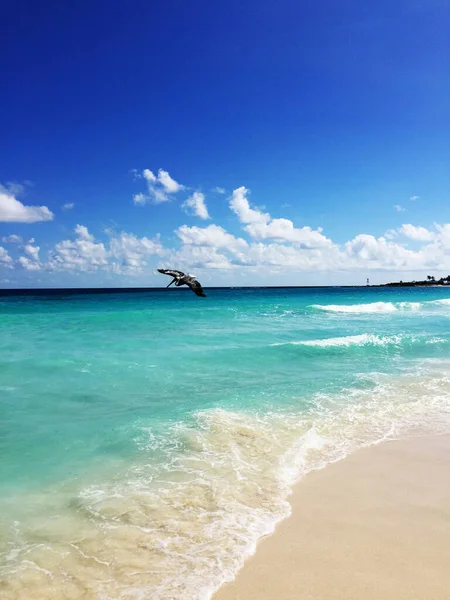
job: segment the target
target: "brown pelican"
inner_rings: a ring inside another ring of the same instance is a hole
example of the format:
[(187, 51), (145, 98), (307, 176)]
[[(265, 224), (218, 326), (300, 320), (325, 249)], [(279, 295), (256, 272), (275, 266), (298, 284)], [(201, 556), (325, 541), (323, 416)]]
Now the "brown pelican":
[(177, 270), (163, 269), (157, 269), (159, 273), (165, 274), (174, 278), (167, 287), (170, 287), (174, 282), (177, 288), (178, 287), (183, 285), (187, 285), (197, 296), (206, 297), (206, 296), (201, 285), (192, 275), (186, 274), (182, 272)]

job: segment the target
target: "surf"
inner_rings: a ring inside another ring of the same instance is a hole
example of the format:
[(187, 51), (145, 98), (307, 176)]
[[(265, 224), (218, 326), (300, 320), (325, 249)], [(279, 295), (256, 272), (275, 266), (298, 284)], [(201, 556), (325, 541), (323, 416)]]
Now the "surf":
[(313, 310), (336, 313), (359, 314), (385, 314), (399, 312), (416, 312), (435, 309), (441, 307), (450, 307), (450, 299), (441, 299), (419, 302), (404, 301), (396, 302), (389, 302), (381, 301), (369, 303), (353, 304), (315, 304), (310, 306)]
[(378, 347), (395, 346), (399, 347), (403, 344), (407, 343), (411, 344), (416, 343), (435, 344), (442, 343), (446, 343), (445, 339), (437, 337), (430, 337), (401, 334), (386, 336), (368, 333), (357, 335), (353, 335), (312, 340), (307, 340), (280, 342), (272, 344), (274, 346), (286, 346), (290, 345), (297, 346), (302, 346), (314, 348), (343, 348), (367, 346), (374, 346)]

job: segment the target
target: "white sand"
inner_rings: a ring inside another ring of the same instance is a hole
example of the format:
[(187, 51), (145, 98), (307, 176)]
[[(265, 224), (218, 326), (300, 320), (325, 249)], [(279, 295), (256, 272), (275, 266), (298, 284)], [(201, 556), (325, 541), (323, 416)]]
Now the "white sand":
[(225, 585), (213, 596), (215, 600), (450, 600), (450, 436), (432, 437), (387, 443), (357, 452), (352, 456), (321, 471), (312, 473), (297, 485), (291, 498), (294, 514), (279, 525), (274, 534), (261, 540), (255, 555), (249, 559), (233, 583)]

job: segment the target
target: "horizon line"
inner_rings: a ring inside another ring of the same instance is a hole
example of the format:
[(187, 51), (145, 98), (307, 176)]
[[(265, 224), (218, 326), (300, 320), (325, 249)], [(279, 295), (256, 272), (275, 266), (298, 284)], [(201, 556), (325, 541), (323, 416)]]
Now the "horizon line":
[[(173, 293), (178, 291), (185, 292), (190, 290), (181, 288), (176, 290), (172, 289), (168, 290), (167, 287), (45, 287), (43, 288), (0, 288), (0, 296), (27, 295), (64, 294), (82, 294), (133, 293), (156, 292), (162, 292)], [(238, 290), (279, 289), (329, 289), (368, 288), (387, 287), (388, 284), (370, 284), (352, 285), (328, 285), (280, 286), (204, 286), (204, 290)]]

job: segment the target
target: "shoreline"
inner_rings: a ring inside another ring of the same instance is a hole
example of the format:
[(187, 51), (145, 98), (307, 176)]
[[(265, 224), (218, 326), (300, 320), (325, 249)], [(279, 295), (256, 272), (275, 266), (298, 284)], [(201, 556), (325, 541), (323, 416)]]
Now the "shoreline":
[(359, 450), (342, 460), (309, 474), (294, 486), (290, 500), (292, 515), (278, 523), (274, 533), (263, 538), (258, 543), (255, 554), (250, 557), (232, 582), (223, 585), (213, 596), (213, 600), (343, 600), (448, 600), (450, 578), (446, 558), (450, 551), (450, 435), (435, 435), (424, 437), (385, 442)]

